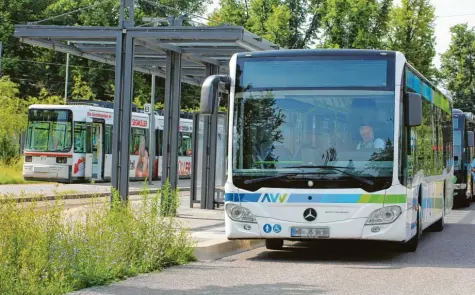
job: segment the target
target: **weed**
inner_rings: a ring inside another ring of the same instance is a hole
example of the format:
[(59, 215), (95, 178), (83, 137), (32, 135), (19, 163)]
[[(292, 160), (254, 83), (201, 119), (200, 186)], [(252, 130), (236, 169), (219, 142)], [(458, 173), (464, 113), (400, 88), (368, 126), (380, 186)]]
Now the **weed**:
[(4, 196), (0, 203), (0, 279), (0, 294), (62, 294), (90, 286), (105, 284), (139, 274), (163, 269), (168, 266), (187, 263), (195, 260), (193, 253), (193, 244), (187, 229), (182, 227), (170, 212), (177, 208), (178, 201), (172, 201), (164, 208), (160, 201), (178, 199), (178, 191), (172, 191), (169, 186), (152, 196), (146, 187), (142, 192), (140, 202), (121, 203), (117, 190), (112, 192), (111, 203), (97, 197), (89, 199), (87, 206), (71, 209), (65, 208), (65, 201), (61, 195), (54, 200), (40, 206), (37, 202), (25, 203), (13, 201), (13, 196)]

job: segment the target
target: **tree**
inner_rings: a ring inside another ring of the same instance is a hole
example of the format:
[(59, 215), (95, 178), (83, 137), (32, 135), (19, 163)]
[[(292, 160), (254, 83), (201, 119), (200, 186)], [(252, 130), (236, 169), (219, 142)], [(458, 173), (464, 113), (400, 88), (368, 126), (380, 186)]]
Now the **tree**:
[(322, 43), (323, 47), (338, 48), (378, 49), (384, 47), (383, 36), (387, 35), (390, 9), (392, 6), (392, 0), (363, 0), (359, 1), (345, 0), (335, 0), (333, 1), (326, 1), (321, 9), (323, 13), (322, 28)]
[(20, 23), (26, 23), (29, 21), (37, 21), (46, 17), (45, 12), (46, 8), (56, 0), (22, 0), (16, 1), (4, 0), (0, 0), (0, 41), (3, 41), (2, 74), (10, 77), (11, 81), (15, 81), (19, 87), (19, 96), (36, 95), (38, 90), (37, 84), (42, 85), (49, 84), (44, 81), (45, 72), (44, 66), (39, 59), (46, 51), (37, 47), (27, 46), (21, 44), (19, 39), (13, 36), (14, 29), (14, 25)]
[[(3, 43), (2, 74), (10, 76), (11, 80), (19, 85), (19, 98), (26, 99), (30, 96), (37, 97), (44, 87), (49, 93), (64, 96), (66, 63), (66, 54), (58, 53), (54, 51), (20, 43), (19, 39), (13, 36), (14, 25), (31, 21), (37, 21), (89, 6), (100, 2), (95, 0), (20, 0), (16, 1), (0, 0), (0, 39)], [(77, 57), (71, 55), (70, 64), (70, 86), (74, 85), (77, 74), (92, 92), (95, 98), (101, 100), (113, 100), (114, 70), (113, 66)], [(119, 0), (104, 1), (99, 5), (40, 23), (48, 25), (118, 26), (119, 21)], [(206, 5), (211, 1), (191, 0), (174, 1), (170, 0), (138, 0), (135, 12), (136, 25), (142, 25), (142, 16), (163, 17), (183, 13), (202, 14)], [(149, 99), (151, 86), (150, 75), (134, 73), (134, 98), (141, 100)], [(185, 88), (186, 97), (183, 101), (186, 106), (193, 105), (199, 105), (199, 97), (195, 96), (196, 91), (193, 87), (190, 94), (186, 92), (189, 88)], [(157, 85), (164, 84), (163, 79), (159, 77)], [(71, 90), (68, 94), (68, 99), (74, 95)], [(157, 3), (157, 5), (152, 5), (148, 2)], [(162, 4), (173, 8), (165, 8)], [(184, 23), (189, 26), (189, 21)]]
[(435, 55), (435, 31), (434, 26), (435, 14), (435, 8), (431, 5), (429, 0), (402, 0), (401, 6), (394, 8), (391, 13), (390, 31), (388, 43), (389, 49), (403, 52), (410, 63), (420, 72), (429, 79), (433, 80), (436, 73), (432, 62)]
[(451, 42), (447, 51), (441, 55), (441, 74), (446, 83), (446, 87), (452, 94), (454, 98), (454, 106), (465, 111), (475, 112), (475, 30), (474, 28), (468, 28), (468, 24), (459, 24), (451, 28)]
[(251, 7), (250, 12), (251, 12), (248, 20), (247, 25), (252, 32), (265, 38), (271, 42), (282, 45), (291, 46), (290, 42), (292, 33), (289, 25), (291, 18), (291, 12), (289, 8), (276, 0), (253, 0), (250, 4)]
[(26, 123), (26, 117), (21, 112), (21, 102), (17, 97), (19, 92), (18, 85), (14, 83), (6, 76), (0, 78), (0, 103), (2, 107), (0, 109), (0, 118), (2, 118), (2, 122), (0, 125), (0, 161), (4, 162), (8, 164), (15, 157), (17, 149), (17, 145), (14, 139), (24, 127)]
[(265, 38), (270, 41), (279, 45), (285, 48), (308, 48), (311, 44), (313, 38), (317, 35), (320, 24), (321, 16), (321, 7), (326, 0), (313, 0), (309, 1), (297, 0), (219, 0), (220, 8), (213, 12), (210, 16), (209, 25), (219, 25), (225, 23), (244, 27), (248, 30)]
[(27, 122), (28, 107), (32, 104), (47, 103), (56, 103), (62, 98), (55, 96), (50, 96), (46, 89), (42, 89), (39, 97), (30, 97), (25, 100), (19, 99), (20, 88), (18, 84), (14, 83), (7, 75), (0, 78), (0, 105), (2, 106), (0, 109), (0, 117), (3, 121), (0, 125), (0, 161), (9, 164), (17, 156), (18, 148), (18, 140), (21, 133), (25, 130)]
[(249, 19), (249, 0), (220, 0), (219, 3), (220, 8), (214, 12), (210, 15), (208, 25), (231, 24), (239, 26), (246, 26), (247, 22)]
[(71, 95), (72, 99), (79, 100), (94, 100), (95, 96), (91, 88), (82, 78), (83, 77), (79, 74), (75, 76), (74, 77), (74, 84), (73, 86)]

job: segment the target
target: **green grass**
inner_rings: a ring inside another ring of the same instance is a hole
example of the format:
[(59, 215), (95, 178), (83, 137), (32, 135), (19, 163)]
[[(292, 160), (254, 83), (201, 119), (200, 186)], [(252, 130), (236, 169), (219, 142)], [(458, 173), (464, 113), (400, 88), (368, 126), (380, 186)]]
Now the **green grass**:
[(40, 182), (29, 181), (25, 181), (22, 174), (23, 172), (23, 161), (24, 160), (20, 159), (15, 161), (13, 162), (15, 163), (8, 165), (0, 161), (0, 185), (5, 184), (21, 184), (38, 183)]
[(22, 173), (22, 163), (18, 162), (12, 165), (7, 165), (1, 162), (0, 163), (0, 184), (19, 184), (26, 183), (23, 178)]
[[(42, 207), (35, 203), (16, 203), (11, 196), (5, 196), (0, 205), (0, 294), (62, 294), (87, 287), (105, 284), (139, 274), (163, 269), (169, 266), (187, 263), (195, 260), (193, 253), (194, 244), (187, 229), (182, 227), (169, 210), (179, 202), (173, 199), (180, 195), (172, 190), (167, 186), (152, 197), (145, 188), (141, 193), (142, 201), (126, 204), (120, 203), (118, 194), (114, 192), (114, 200), (112, 204), (99, 198), (92, 198), (86, 210), (80, 211), (71, 216), (64, 213), (64, 202), (61, 198)], [(163, 206), (160, 202), (162, 195), (165, 200), (173, 201), (172, 206)]]
[(48, 183), (52, 182), (38, 181), (28, 181), (24, 180), (23, 175), (23, 159), (24, 158), (20, 157), (11, 164), (8, 165), (0, 161), (0, 185), (11, 184), (29, 184)]

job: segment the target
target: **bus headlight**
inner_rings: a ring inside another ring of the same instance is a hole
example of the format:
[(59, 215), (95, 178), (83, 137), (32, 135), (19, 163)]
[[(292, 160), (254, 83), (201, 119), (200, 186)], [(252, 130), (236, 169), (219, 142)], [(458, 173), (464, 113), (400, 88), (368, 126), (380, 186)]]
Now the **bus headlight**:
[(401, 207), (399, 206), (387, 206), (389, 207), (384, 207), (376, 210), (371, 213), (366, 222), (365, 225), (386, 224), (388, 224), (394, 222), (399, 216), (402, 212)]
[(231, 219), (235, 221), (244, 222), (257, 223), (255, 216), (253, 215), (249, 209), (243, 207), (236, 204), (235, 204), (230, 203), (226, 205), (226, 210), (227, 214)]
[(66, 164), (67, 162), (67, 158), (65, 157), (57, 157), (56, 159), (56, 163), (61, 164)]

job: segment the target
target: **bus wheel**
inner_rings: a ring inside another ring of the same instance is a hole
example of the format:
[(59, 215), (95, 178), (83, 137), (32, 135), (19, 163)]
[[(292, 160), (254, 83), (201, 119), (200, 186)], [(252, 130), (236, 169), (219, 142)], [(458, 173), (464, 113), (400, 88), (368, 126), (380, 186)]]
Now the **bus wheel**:
[(471, 200), (473, 202), (475, 201), (474, 194), (474, 185), (475, 183), (473, 179), (472, 178), (471, 187), (471, 197), (472, 195)]
[(416, 234), (412, 239), (405, 243), (401, 245), (401, 249), (399, 249), (403, 252), (414, 252), (417, 250), (420, 238), (422, 234), (422, 226), (420, 210), (421, 206), (419, 205), (418, 204), (417, 215), (416, 230)]
[(431, 226), (430, 230), (435, 232), (439, 232), (443, 231), (443, 230), (445, 226), (445, 199), (443, 199), (442, 210), (442, 216), (440, 220), (439, 220)]
[(266, 239), (265, 241), (265, 245), (268, 250), (282, 250), (284, 241), (279, 239)]
[(470, 196), (468, 199), (467, 197), (462, 200), (461, 201), (463, 207), (470, 207), (470, 204), (471, 206), (473, 196)]

